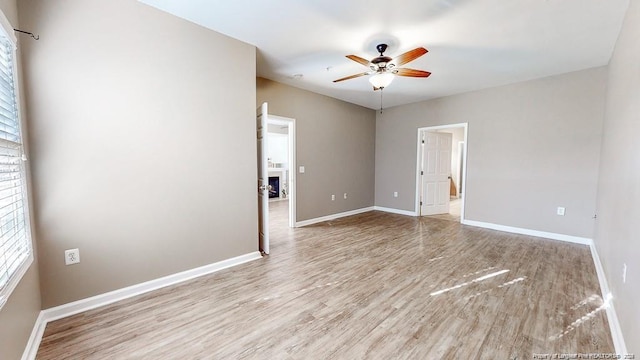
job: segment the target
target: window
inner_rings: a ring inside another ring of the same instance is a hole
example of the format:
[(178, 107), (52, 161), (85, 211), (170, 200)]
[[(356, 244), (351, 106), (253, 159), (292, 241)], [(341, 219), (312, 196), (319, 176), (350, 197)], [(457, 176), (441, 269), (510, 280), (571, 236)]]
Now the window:
[(8, 297), (26, 271), (33, 260), (29, 221), (28, 217), (25, 168), (24, 163), (26, 159), (23, 152), (20, 122), (16, 97), (15, 62), (15, 40), (12, 29), (3, 14), (0, 13), (0, 85), (0, 309)]

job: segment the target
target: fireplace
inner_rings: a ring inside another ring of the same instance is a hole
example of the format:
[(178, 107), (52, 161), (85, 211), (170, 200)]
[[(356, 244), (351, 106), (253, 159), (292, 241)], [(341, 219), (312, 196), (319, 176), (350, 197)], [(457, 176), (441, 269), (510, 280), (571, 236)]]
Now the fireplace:
[(279, 177), (277, 176), (271, 177), (271, 175), (268, 179), (268, 182), (270, 187), (269, 194), (269, 198), (278, 198), (280, 190)]

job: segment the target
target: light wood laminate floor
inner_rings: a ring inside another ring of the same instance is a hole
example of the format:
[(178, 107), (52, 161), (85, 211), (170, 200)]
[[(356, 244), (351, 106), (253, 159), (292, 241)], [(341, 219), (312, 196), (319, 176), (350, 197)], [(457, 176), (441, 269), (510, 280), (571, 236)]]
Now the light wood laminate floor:
[(286, 228), (286, 202), (274, 202), (273, 209), (272, 247), (270, 256), (207, 276), (47, 324), (37, 359), (531, 359), (534, 353), (593, 353), (614, 352), (594, 267), (588, 247), (584, 246), (464, 226), (456, 222), (372, 212), (297, 229)]
[(450, 201), (450, 206), (449, 213), (444, 214), (432, 215), (427, 216), (428, 218), (433, 219), (446, 220), (460, 222), (461, 218), (461, 208), (462, 198), (452, 198)]

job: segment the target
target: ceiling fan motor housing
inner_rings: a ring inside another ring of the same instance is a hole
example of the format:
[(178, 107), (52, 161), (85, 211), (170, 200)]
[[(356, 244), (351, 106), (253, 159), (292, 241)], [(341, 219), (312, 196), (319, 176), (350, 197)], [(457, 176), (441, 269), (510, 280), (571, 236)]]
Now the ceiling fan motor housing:
[(381, 55), (371, 60), (371, 64), (370, 67), (372, 71), (379, 72), (383, 72), (392, 68), (394, 65), (390, 63), (393, 59), (383, 54), (387, 48), (387, 44), (380, 44), (375, 47)]

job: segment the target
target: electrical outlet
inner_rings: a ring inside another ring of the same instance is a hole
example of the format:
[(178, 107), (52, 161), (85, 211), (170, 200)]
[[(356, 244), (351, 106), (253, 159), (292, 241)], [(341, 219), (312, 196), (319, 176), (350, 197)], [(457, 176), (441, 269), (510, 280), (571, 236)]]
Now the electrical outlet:
[(623, 273), (622, 280), (623, 278), (623, 283), (626, 283), (627, 267), (626, 263), (624, 263), (623, 266)]
[(394, 198), (397, 198), (398, 196), (398, 192), (394, 192), (393, 194)]
[(305, 167), (303, 166), (299, 166), (299, 173), (303, 174), (304, 172), (305, 174)]
[(347, 193), (344, 193), (343, 198), (346, 199), (347, 199)]
[(334, 201), (335, 201), (335, 196), (333, 193), (331, 196), (331, 200)]
[(79, 263), (80, 261), (79, 249), (75, 248), (77, 249), (73, 249), (65, 250), (65, 265), (70, 265)]
[(563, 207), (558, 207), (557, 210), (557, 215), (562, 216), (566, 215), (565, 214), (565, 208)]

